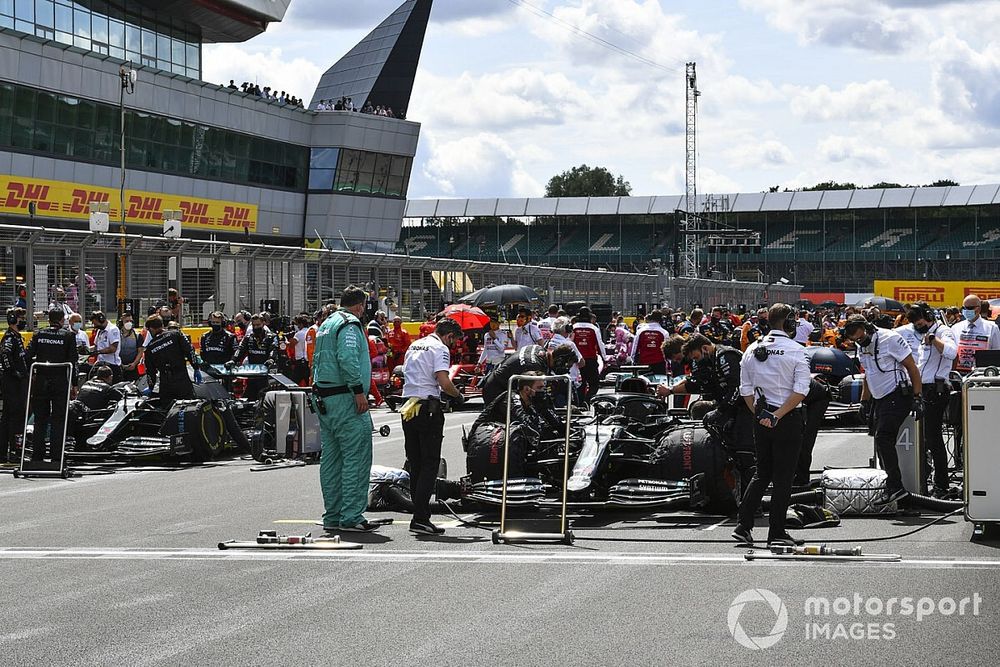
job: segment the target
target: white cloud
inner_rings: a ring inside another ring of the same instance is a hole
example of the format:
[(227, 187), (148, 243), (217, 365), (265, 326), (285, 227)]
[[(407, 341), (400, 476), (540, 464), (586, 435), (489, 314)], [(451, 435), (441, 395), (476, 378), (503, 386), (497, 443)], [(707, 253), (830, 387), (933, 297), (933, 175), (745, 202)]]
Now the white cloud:
[(730, 165), (739, 169), (774, 168), (789, 164), (794, 160), (793, 152), (785, 145), (779, 141), (771, 139), (764, 140), (752, 140), (729, 149), (724, 153)]
[(933, 87), (938, 105), (947, 114), (959, 119), (981, 123), (990, 127), (1000, 128), (1000, 43), (994, 41), (978, 52), (958, 37), (946, 37), (934, 43), (930, 51), (936, 56), (933, 80)]
[[(332, 29), (373, 28), (380, 23), (402, 4), (402, 0), (365, 0), (361, 2), (354, 0), (295, 0), (290, 6), (285, 22), (307, 30)], [(442, 23), (476, 21), (512, 13), (515, 7), (506, 0), (435, 0), (431, 12), (431, 21)]]
[(316, 64), (302, 57), (286, 57), (282, 48), (256, 49), (251, 46), (232, 44), (214, 44), (205, 46), (203, 62), (203, 78), (225, 86), (232, 78), (237, 86), (245, 81), (256, 83), (262, 87), (269, 86), (303, 99), (308, 103), (323, 72)]
[(983, 40), (994, 39), (1000, 15), (1000, 3), (989, 0), (740, 0), (741, 7), (764, 14), (768, 22), (779, 29), (796, 35), (802, 45), (819, 44), (836, 47), (848, 47), (866, 51), (888, 54), (911, 52), (919, 55), (935, 37), (948, 34), (961, 34), (968, 39)]
[(467, 71), (456, 78), (441, 77), (426, 72), (418, 74), (410, 117), (430, 119), (435, 127), (491, 128), (495, 130), (515, 127), (561, 124), (569, 117), (579, 118), (594, 102), (590, 95), (561, 73), (546, 73), (538, 69), (518, 68), (474, 77)]
[(807, 121), (826, 121), (837, 120), (852, 121), (877, 120), (895, 116), (906, 109), (916, 107), (909, 95), (897, 90), (886, 80), (874, 80), (866, 82), (852, 82), (837, 91), (826, 85), (809, 88), (786, 86), (786, 93), (791, 96), (790, 108), (797, 117)]
[(836, 163), (849, 161), (866, 166), (884, 166), (890, 163), (890, 159), (888, 151), (882, 147), (874, 146), (856, 137), (832, 135), (820, 141), (817, 148), (820, 157), (827, 161)]
[(425, 137), (430, 146), (430, 156), (423, 168), (423, 174), (443, 193), (450, 196), (465, 197), (540, 196), (544, 189), (523, 167), (514, 148), (497, 134), (484, 132), (450, 141), (437, 141), (433, 135)]

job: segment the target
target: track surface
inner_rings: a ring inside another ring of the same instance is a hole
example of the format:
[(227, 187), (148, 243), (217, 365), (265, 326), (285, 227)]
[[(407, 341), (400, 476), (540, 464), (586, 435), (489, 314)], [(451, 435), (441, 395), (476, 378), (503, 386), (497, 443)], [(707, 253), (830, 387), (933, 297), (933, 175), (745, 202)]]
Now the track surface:
[[(273, 528), (290, 535), (315, 530), (322, 506), (316, 466), (250, 474), (248, 461), (232, 460), (205, 467), (173, 471), (126, 472), (64, 480), (16, 480), (0, 475), (0, 569), (6, 595), (0, 610), (0, 651), (5, 664), (552, 664), (806, 664), (996, 664), (1000, 643), (1000, 542), (970, 544), (972, 529), (959, 515), (907, 538), (862, 545), (867, 553), (899, 553), (904, 560), (898, 564), (748, 563), (730, 541), (731, 521), (683, 513), (576, 520), (577, 546), (493, 546), (486, 531), (458, 526), (448, 516), (439, 519), (449, 530), (442, 538), (416, 538), (406, 531), (407, 516), (363, 540), (361, 552), (220, 552), (214, 547), (219, 540), (252, 538), (258, 529)], [(868, 615), (863, 608), (868, 598), (972, 598), (979, 595), (978, 616), (968, 602), (965, 616)], [(784, 604), (787, 625), (783, 637), (769, 648), (754, 651), (735, 642), (728, 626), (730, 615), (750, 637), (769, 635), (779, 615), (764, 603), (748, 603), (740, 616), (730, 608), (738, 593), (759, 587), (774, 592)], [(910, 517), (844, 520), (841, 528), (799, 532), (811, 542), (899, 534), (929, 519)], [(861, 433), (822, 432), (813, 466), (866, 465), (872, 441)], [(392, 425), (389, 438), (375, 437), (375, 463), (399, 466), (403, 458), (398, 415), (376, 410), (374, 423)], [(448, 415), (444, 453), (454, 478), (465, 468), (459, 436), (476, 415), (468, 412)], [(861, 595), (861, 615), (806, 616), (807, 597), (852, 598)], [(719, 544), (662, 540), (721, 540)], [(763, 539), (767, 529), (759, 521), (756, 536)]]

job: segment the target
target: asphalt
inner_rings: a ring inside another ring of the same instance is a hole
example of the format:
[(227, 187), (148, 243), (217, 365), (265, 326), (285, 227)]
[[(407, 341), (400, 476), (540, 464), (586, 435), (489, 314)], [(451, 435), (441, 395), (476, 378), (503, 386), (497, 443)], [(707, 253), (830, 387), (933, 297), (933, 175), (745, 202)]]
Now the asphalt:
[[(1000, 542), (971, 543), (972, 527), (958, 513), (907, 537), (873, 543), (860, 540), (900, 535), (940, 517), (934, 514), (843, 520), (841, 527), (798, 532), (810, 542), (847, 541), (869, 552), (902, 555), (900, 563), (748, 562), (730, 540), (731, 520), (688, 512), (575, 518), (576, 545), (492, 545), (488, 530), (462, 526), (450, 516), (438, 517), (448, 533), (439, 539), (409, 535), (405, 515), (391, 515), (396, 522), (373, 535), (350, 539), (365, 542), (362, 551), (218, 551), (220, 540), (252, 539), (261, 528), (294, 534), (320, 530), (321, 497), (316, 466), (252, 473), (248, 461), (232, 459), (197, 468), (143, 471), (126, 469), (110, 475), (86, 475), (69, 480), (16, 479), (0, 474), (0, 581), (4, 582), (4, 604), (0, 606), (0, 660), (5, 664), (490, 664), (796, 664), (995, 664), (1000, 644)], [(871, 453), (871, 439), (855, 431), (824, 431), (817, 445), (815, 467), (865, 465)], [(398, 467), (404, 460), (398, 414), (375, 411), (375, 425), (391, 424), (389, 437), (374, 436), (374, 462)], [(444, 453), (453, 478), (465, 470), (459, 437), (476, 415), (466, 412), (447, 415)], [(733, 638), (748, 636), (762, 646), (785, 618), (784, 633), (769, 648), (747, 649)], [(919, 609), (932, 605), (936, 613), (901, 614), (898, 599), (909, 597)], [(806, 614), (808, 599), (826, 599), (832, 606), (827, 614)]]

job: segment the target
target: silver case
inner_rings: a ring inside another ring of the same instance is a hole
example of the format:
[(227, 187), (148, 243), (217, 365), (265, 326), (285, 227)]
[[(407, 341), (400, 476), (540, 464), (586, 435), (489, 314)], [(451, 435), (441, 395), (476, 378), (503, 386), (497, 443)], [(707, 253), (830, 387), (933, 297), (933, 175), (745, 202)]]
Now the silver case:
[(824, 471), (821, 480), (821, 484), (824, 494), (824, 507), (835, 512), (839, 515), (869, 515), (892, 514), (897, 513), (897, 506), (895, 502), (879, 507), (874, 506), (874, 500), (885, 490), (887, 476), (883, 470), (868, 468), (853, 468), (851, 469), (832, 469)]

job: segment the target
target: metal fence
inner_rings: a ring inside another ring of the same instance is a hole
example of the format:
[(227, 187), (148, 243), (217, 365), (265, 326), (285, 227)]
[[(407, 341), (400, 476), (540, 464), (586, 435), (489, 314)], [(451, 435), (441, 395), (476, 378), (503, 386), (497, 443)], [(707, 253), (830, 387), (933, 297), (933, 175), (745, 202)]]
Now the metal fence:
[[(517, 283), (534, 287), (544, 301), (562, 303), (577, 300), (607, 304), (624, 312), (634, 312), (639, 303), (652, 304), (663, 300), (664, 278), (658, 275), (582, 270), (383, 254), (129, 235), (124, 237), (126, 265), (126, 298), (139, 300), (140, 313), (165, 302), (168, 287), (176, 287), (185, 299), (185, 324), (202, 322), (210, 310), (219, 309), (229, 314), (242, 309), (258, 311), (263, 300), (277, 300), (282, 314), (312, 311), (350, 284), (371, 285), (395, 302), (394, 310), (407, 319), (416, 319), (469, 292), (491, 284)], [(82, 230), (57, 230), (17, 225), (1, 225), (0, 288), (6, 285), (13, 304), (15, 283), (27, 285), (29, 313), (46, 309), (58, 286), (64, 289), (71, 306), (79, 312), (101, 309), (113, 314), (117, 309), (118, 259), (122, 252), (123, 236), (97, 234)]]

